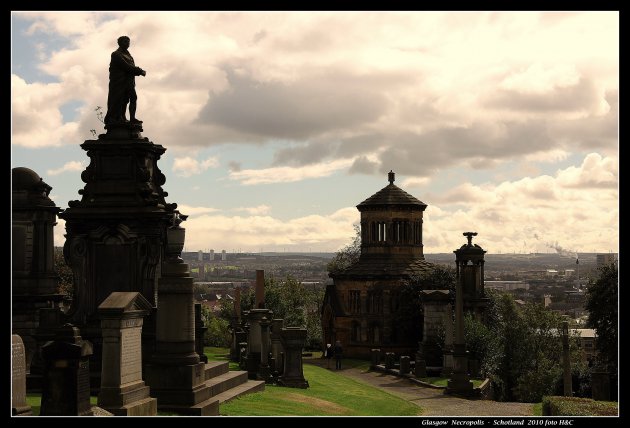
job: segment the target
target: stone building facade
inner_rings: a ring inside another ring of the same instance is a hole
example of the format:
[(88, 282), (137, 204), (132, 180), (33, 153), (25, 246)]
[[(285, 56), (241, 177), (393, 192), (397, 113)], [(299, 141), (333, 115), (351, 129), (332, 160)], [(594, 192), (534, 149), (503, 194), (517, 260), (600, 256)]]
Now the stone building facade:
[(327, 287), (322, 306), (322, 324), (325, 344), (341, 340), (346, 357), (369, 358), (371, 348), (379, 347), (384, 352), (405, 353), (410, 356), (417, 348), (418, 344), (413, 339), (402, 336), (392, 319), (400, 304), (398, 290), (405, 280), (432, 269), (433, 265), (424, 259), (422, 237), (423, 213), (427, 205), (394, 184), (395, 174), (390, 171), (388, 185), (356, 206), (361, 214), (361, 253), (359, 261), (341, 272), (329, 274), (334, 282)]

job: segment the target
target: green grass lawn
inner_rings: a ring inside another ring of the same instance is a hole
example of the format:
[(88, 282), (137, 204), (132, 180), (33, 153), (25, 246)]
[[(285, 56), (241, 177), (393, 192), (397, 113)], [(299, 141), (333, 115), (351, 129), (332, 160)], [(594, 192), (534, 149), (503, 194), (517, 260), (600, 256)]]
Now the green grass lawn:
[(229, 355), (230, 351), (229, 348), (211, 347), (204, 347), (204, 353), (207, 357), (209, 361), (229, 361), (229, 370), (240, 370), (237, 362), (233, 362), (229, 360)]
[[(41, 394), (31, 394), (26, 394), (26, 399), (27, 403), (32, 407), (33, 415), (38, 416), (40, 415), (41, 403)], [(97, 405), (97, 396), (90, 396), (90, 403), (93, 405)]]
[[(265, 391), (243, 396), (220, 406), (220, 414), (233, 416), (282, 416), (286, 415), (309, 416), (341, 415), (346, 416), (387, 416), (398, 415), (405, 416), (421, 414), (421, 409), (417, 406), (383, 391), (348, 378), (320, 367), (304, 364), (304, 375), (311, 386), (307, 389), (290, 388), (267, 385)], [(344, 360), (348, 364), (359, 364), (358, 361)], [(369, 364), (361, 360), (361, 364)]]

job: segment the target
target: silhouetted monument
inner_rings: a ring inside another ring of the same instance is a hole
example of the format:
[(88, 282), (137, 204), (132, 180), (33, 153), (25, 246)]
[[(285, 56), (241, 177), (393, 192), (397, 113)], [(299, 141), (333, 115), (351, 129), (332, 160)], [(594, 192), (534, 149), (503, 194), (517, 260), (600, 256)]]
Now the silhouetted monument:
[[(118, 38), (119, 48), (111, 54), (111, 59), (109, 69), (109, 88), (107, 104), (107, 113), (104, 120), (107, 129), (110, 129), (121, 124), (138, 124), (142, 122), (135, 117), (137, 96), (135, 89), (135, 76), (146, 76), (146, 71), (136, 66), (133, 58), (128, 50), (130, 43), (130, 38), (126, 36), (122, 36)], [(129, 104), (130, 121), (125, 116), (127, 104)]]
[(447, 384), (446, 392), (450, 393), (466, 395), (471, 395), (473, 391), (473, 386), (468, 373), (468, 360), (464, 335), (464, 293), (465, 285), (470, 284), (471, 278), (474, 284), (479, 284), (483, 275), (483, 270), (478, 268), (483, 266), (483, 256), (485, 252), (480, 246), (472, 244), (472, 237), (478, 234), (475, 232), (466, 232), (462, 234), (467, 237), (468, 243), (464, 245), (459, 249), (455, 251), (457, 268), (456, 298), (455, 311), (455, 331), (453, 349), (453, 371), (450, 379)]
[(39, 309), (55, 308), (64, 297), (57, 292), (58, 276), (54, 269), (54, 249), (53, 228), (56, 223), (56, 217), (60, 210), (49, 197), (52, 187), (45, 183), (37, 173), (28, 168), (18, 167), (12, 169), (12, 332), (21, 336), (25, 349), (25, 369), (27, 374), (37, 376), (40, 380), (43, 368), (41, 360), (38, 358), (39, 348), (43, 343), (38, 342), (36, 331), (40, 323)]
[[(127, 102), (131, 102), (130, 111), (133, 119), (135, 104), (134, 76), (145, 73), (135, 66), (127, 50), (129, 43), (128, 38), (119, 38), (120, 48), (111, 55), (108, 112), (105, 120), (107, 133), (99, 135), (97, 140), (87, 140), (81, 146), (90, 158), (90, 163), (80, 176), (86, 186), (79, 191), (82, 200), (69, 201), (69, 207), (59, 216), (66, 221), (66, 241), (64, 247), (64, 256), (74, 275), (74, 296), (68, 315), (72, 323), (80, 327), (83, 337), (91, 341), (94, 347), (92, 388), (100, 387), (101, 329), (96, 308), (113, 292), (139, 292), (156, 308), (157, 283), (160, 275), (166, 232), (175, 213), (183, 220), (187, 217), (176, 212), (177, 204), (169, 204), (164, 200), (167, 195), (162, 188), (166, 180), (157, 163), (166, 149), (141, 136), (142, 127), (139, 121), (125, 121), (124, 112)], [(144, 361), (152, 354), (155, 335), (155, 310), (144, 322), (143, 335)]]

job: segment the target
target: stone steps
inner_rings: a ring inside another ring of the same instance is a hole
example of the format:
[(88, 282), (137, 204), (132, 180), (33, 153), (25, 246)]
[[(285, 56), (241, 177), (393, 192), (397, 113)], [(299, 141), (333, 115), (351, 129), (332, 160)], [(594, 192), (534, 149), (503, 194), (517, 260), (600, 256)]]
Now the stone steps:
[[(225, 361), (214, 361), (206, 363), (205, 370), (205, 385), (210, 388), (210, 400), (214, 400), (218, 403), (222, 403), (245, 394), (261, 391), (265, 390), (265, 382), (257, 380), (248, 380), (248, 371), (229, 371), (229, 362)], [(218, 404), (216, 410), (218, 413)]]
[(206, 381), (205, 383), (210, 389), (210, 396), (213, 397), (232, 388), (239, 386), (247, 381), (247, 371), (232, 371), (212, 378)]
[(210, 379), (229, 372), (229, 362), (225, 361), (212, 361), (205, 364), (205, 381)]
[(237, 386), (219, 394), (213, 397), (214, 399), (218, 399), (220, 404), (224, 403), (240, 396), (250, 393), (264, 391), (265, 387), (265, 381), (260, 381), (249, 380), (245, 383)]

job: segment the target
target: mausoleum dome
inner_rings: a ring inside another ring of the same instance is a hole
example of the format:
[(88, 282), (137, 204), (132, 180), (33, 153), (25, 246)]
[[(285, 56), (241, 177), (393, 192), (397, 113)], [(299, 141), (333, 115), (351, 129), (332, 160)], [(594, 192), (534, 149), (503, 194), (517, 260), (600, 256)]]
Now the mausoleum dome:
[(17, 167), (12, 169), (12, 187), (13, 195), (12, 199), (14, 207), (19, 206), (25, 207), (35, 205), (54, 206), (54, 202), (48, 196), (52, 188), (34, 171), (25, 167)]

